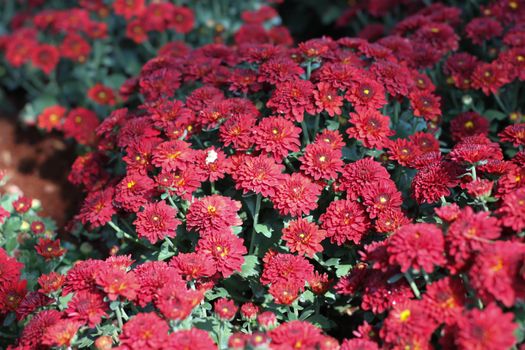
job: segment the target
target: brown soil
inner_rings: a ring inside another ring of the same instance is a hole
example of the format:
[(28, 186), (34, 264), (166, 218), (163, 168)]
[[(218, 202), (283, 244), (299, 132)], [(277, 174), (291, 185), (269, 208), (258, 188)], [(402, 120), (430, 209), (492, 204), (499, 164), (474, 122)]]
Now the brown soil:
[(79, 202), (80, 194), (67, 180), (68, 172), (75, 157), (73, 147), (66, 145), (59, 135), (46, 135), (32, 127), (22, 127), (17, 124), (16, 116), (0, 114), (0, 169), (5, 169), (9, 179), (2, 191), (20, 191), (26, 196), (41, 200), (43, 209), (41, 213), (45, 216), (49, 216), (55, 220), (59, 228), (63, 228), (75, 212)]

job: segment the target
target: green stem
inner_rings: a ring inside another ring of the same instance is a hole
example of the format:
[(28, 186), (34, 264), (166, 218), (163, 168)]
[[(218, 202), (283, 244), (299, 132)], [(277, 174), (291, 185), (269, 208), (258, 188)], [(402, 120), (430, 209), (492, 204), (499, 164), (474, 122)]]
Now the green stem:
[(493, 94), (493, 95), (498, 105), (502, 110), (503, 112), (508, 113), (507, 109), (505, 105), (501, 99), (498, 93)]
[(253, 218), (253, 225), (250, 243), (249, 254), (253, 254), (255, 246), (256, 231), (255, 227), (256, 227), (258, 223), (260, 207), (261, 207), (262, 195), (257, 193), (256, 197), (254, 213)]
[(129, 240), (146, 248), (150, 249), (153, 247), (151, 246), (146, 244), (141, 241), (137, 238), (132, 236), (123, 230), (119, 227), (113, 222), (109, 220), (108, 225), (111, 227), (119, 234), (123, 237)]
[(419, 290), (415, 282), (409, 272), (408, 271), (404, 273), (404, 275), (412, 290), (417, 299), (420, 299), (421, 297), (420, 291)]
[(123, 326), (122, 313), (121, 309), (121, 305), (120, 302), (118, 306), (115, 310), (116, 315), (118, 324), (120, 331), (122, 331)]
[(303, 135), (303, 142), (305, 145), (310, 144), (310, 138), (308, 132), (308, 128), (306, 124), (305, 119), (302, 120), (301, 124)]
[(316, 114), (314, 122), (314, 127), (313, 138), (315, 139), (316, 136), (318, 132), (319, 128), (320, 118), (320, 114)]

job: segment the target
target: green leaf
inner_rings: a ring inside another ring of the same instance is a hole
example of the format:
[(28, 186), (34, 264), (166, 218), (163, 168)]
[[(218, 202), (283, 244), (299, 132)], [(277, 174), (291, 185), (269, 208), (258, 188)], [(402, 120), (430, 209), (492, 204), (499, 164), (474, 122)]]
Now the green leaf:
[(273, 230), (266, 225), (264, 224), (259, 224), (255, 225), (255, 231), (264, 235), (265, 237), (270, 238), (271, 238)]
[(158, 254), (158, 260), (165, 260), (171, 257), (176, 254), (171, 250), (171, 249), (170, 245), (168, 241), (164, 241), (161, 246), (160, 250)]
[(242, 266), (242, 270), (240, 274), (241, 276), (246, 278), (247, 277), (253, 276), (258, 274), (258, 270), (257, 272), (256, 267), (258, 264), (258, 260), (257, 256), (252, 255), (248, 255), (246, 256), (245, 257), (245, 261), (243, 265)]
[(338, 266), (336, 270), (336, 276), (338, 277), (346, 276), (352, 267), (352, 265), (348, 264), (342, 264)]
[(507, 118), (506, 114), (497, 110), (486, 110), (483, 114), (486, 118), (492, 121), (493, 120), (503, 120)]

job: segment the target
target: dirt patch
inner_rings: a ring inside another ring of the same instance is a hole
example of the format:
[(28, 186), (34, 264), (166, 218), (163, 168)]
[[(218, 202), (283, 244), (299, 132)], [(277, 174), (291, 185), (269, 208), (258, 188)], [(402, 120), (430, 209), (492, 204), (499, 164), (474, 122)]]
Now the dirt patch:
[(16, 116), (0, 114), (0, 169), (5, 169), (9, 179), (4, 190), (13, 191), (20, 191), (25, 195), (42, 201), (43, 215), (52, 217), (56, 221), (59, 228), (63, 227), (75, 213), (80, 199), (80, 193), (66, 180), (72, 163), (75, 158), (74, 148), (66, 144), (60, 135), (44, 134), (32, 127), (22, 127), (16, 123)]

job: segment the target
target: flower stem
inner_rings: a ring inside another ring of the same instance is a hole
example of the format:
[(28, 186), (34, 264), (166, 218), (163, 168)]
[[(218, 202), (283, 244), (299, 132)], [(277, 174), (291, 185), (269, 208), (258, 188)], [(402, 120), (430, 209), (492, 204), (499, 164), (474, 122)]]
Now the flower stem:
[(254, 213), (253, 218), (253, 226), (250, 243), (249, 254), (253, 254), (255, 246), (256, 229), (255, 229), (258, 223), (259, 213), (261, 205), (262, 198), (261, 194), (257, 194), (256, 196)]
[(303, 120), (301, 123), (302, 130), (303, 134), (303, 142), (305, 145), (310, 144), (310, 138), (308, 132), (308, 128), (304, 119)]
[(115, 310), (116, 315), (118, 324), (120, 331), (122, 331), (123, 326), (122, 313), (121, 309), (121, 305), (120, 302), (118, 306)]
[(404, 275), (412, 290), (417, 299), (420, 299), (421, 297), (420, 291), (419, 290), (415, 282), (409, 272), (408, 271), (404, 273)]

